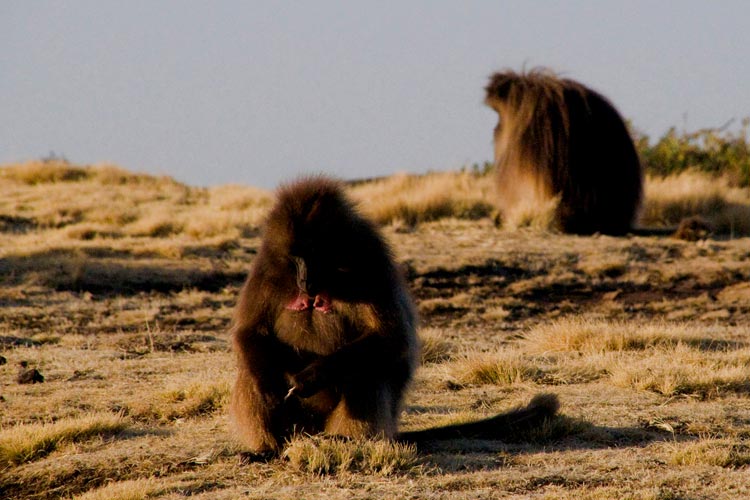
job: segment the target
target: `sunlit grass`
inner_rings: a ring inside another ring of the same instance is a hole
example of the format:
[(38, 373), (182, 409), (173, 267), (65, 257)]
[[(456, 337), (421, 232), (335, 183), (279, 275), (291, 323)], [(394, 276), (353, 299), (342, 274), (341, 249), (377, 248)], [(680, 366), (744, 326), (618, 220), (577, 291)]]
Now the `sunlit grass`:
[(463, 385), (478, 385), (482, 384), (509, 385), (536, 381), (543, 375), (539, 368), (538, 364), (517, 349), (509, 348), (487, 352), (467, 351), (461, 354), (459, 358), (449, 364), (448, 369), (450, 374), (457, 383)]
[(674, 445), (669, 456), (669, 462), (674, 465), (686, 466), (699, 465), (708, 465), (729, 468), (740, 468), (750, 465), (750, 445), (738, 443), (731, 440), (706, 437), (694, 442), (681, 444), (680, 446)]
[(0, 464), (16, 465), (38, 459), (45, 456), (67, 443), (82, 441), (97, 436), (106, 436), (119, 433), (127, 427), (127, 422), (122, 416), (111, 414), (93, 414), (76, 418), (65, 419), (49, 424), (23, 424), (8, 428), (0, 431)]
[(209, 382), (196, 382), (184, 387), (173, 388), (153, 394), (141, 401), (133, 402), (129, 412), (135, 419), (162, 422), (171, 422), (181, 419), (196, 417), (211, 414), (225, 407), (228, 401), (230, 386), (228, 379)]
[(662, 178), (656, 177), (648, 177), (645, 184), (645, 200), (642, 211), (640, 225), (645, 226), (676, 225), (685, 218), (693, 216), (701, 216), (709, 223), (713, 231), (717, 233), (737, 236), (750, 235), (750, 188), (741, 188), (732, 185), (728, 178), (711, 176), (705, 173), (688, 170), (677, 175)]
[(140, 479), (120, 481), (115, 481), (96, 489), (94, 489), (80, 495), (73, 496), (73, 500), (144, 500), (155, 496), (163, 492), (167, 489), (157, 478), (148, 478), (144, 479)]
[(421, 359), (423, 364), (432, 363), (438, 363), (449, 360), (455, 353), (455, 348), (454, 344), (445, 338), (445, 333), (442, 329), (434, 328), (424, 328), (419, 331), (419, 337), (421, 348)]
[(698, 346), (709, 344), (711, 340), (707, 337), (705, 328), (678, 323), (648, 323), (596, 320), (568, 317), (553, 322), (540, 324), (524, 335), (524, 347), (527, 352), (539, 354), (547, 353), (572, 352), (591, 354), (613, 351), (640, 350), (657, 346), (674, 346), (680, 343)]
[(426, 174), (421, 176), (400, 174), (351, 187), (351, 195), (359, 201), (365, 213), (379, 223), (384, 224), (399, 222), (412, 226), (418, 223), (448, 217), (474, 219), (490, 216), (493, 205), (493, 187), (491, 177), (465, 172), (442, 172)]
[(414, 445), (379, 439), (360, 439), (346, 440), (338, 438), (324, 437), (298, 436), (293, 438), (284, 452), (284, 456), (293, 468), (303, 472), (319, 475), (359, 472), (386, 476), (409, 471), (418, 465), (417, 449)]

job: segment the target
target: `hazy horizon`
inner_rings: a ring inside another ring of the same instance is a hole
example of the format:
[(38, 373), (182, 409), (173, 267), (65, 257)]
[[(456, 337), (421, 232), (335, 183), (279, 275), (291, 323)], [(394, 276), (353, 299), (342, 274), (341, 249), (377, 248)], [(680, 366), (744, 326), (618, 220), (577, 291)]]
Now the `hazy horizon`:
[(655, 2), (573, 1), (559, 2), (427, 1), (366, 3), (329, 1), (304, 3), (219, 1), (211, 3), (169, 0), (121, 2), (84, 0), (67, 2), (9, 0), (0, 4), (0, 107), (4, 119), (0, 135), (0, 164), (38, 159), (54, 153), (81, 164), (111, 162), (133, 171), (172, 176), (191, 185), (244, 184), (267, 188), (304, 173), (324, 173), (348, 179), (433, 170), (449, 170), (491, 160), (495, 113), (481, 103), (488, 75), (500, 69), (544, 66), (587, 84), (605, 94), (635, 127), (655, 140), (671, 127), (687, 130), (715, 127), (750, 116), (750, 62), (745, 54), (750, 44), (750, 2)]

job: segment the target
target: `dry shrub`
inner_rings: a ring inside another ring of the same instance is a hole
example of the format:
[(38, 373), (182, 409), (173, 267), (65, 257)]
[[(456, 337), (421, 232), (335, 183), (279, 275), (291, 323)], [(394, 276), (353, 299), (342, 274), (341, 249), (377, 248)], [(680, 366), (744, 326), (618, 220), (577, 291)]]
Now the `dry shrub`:
[(750, 189), (746, 188), (733, 187), (727, 177), (713, 177), (708, 174), (695, 171), (686, 171), (677, 175), (663, 178), (655, 177), (648, 177), (645, 184), (645, 201), (641, 216), (641, 226), (675, 226), (683, 219), (693, 216), (699, 216), (708, 221), (714, 232), (721, 234), (740, 235), (750, 235)]
[(374, 474), (386, 476), (401, 472), (407, 472), (418, 465), (418, 457), (415, 445), (379, 439), (355, 439), (347, 440), (336, 438), (316, 436), (295, 436), (284, 451), (284, 456), (294, 468), (300, 471), (317, 475), (338, 474), (343, 472)]
[(359, 202), (364, 212), (380, 224), (399, 222), (412, 226), (418, 223), (449, 217), (476, 219), (488, 216), (492, 211), (492, 183), (489, 176), (482, 176), (468, 172), (442, 172), (426, 174), (422, 176), (399, 174), (387, 178), (359, 184), (351, 188), (351, 196)]
[(23, 424), (0, 431), (0, 464), (9, 465), (15, 465), (39, 459), (49, 454), (64, 444), (86, 440), (96, 436), (109, 436), (119, 433), (127, 427), (127, 422), (122, 416), (106, 413), (60, 420), (50, 424)]

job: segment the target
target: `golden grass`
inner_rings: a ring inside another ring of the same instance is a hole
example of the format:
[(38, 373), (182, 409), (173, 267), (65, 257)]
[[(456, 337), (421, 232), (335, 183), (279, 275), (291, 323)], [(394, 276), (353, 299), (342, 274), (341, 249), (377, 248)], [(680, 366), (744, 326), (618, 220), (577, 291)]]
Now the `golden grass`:
[(540, 324), (524, 335), (525, 339), (524, 345), (526, 352), (538, 354), (566, 352), (577, 352), (587, 354), (603, 353), (609, 351), (642, 350), (650, 347), (663, 346), (674, 346), (681, 343), (699, 346), (712, 341), (706, 334), (705, 327), (692, 326), (678, 323), (649, 323), (597, 320), (573, 317), (567, 317), (548, 323)]
[(750, 379), (747, 374), (750, 363), (750, 349), (746, 348), (728, 352), (702, 352), (683, 344), (678, 344), (671, 347), (656, 348), (650, 351), (647, 356), (636, 359), (623, 359), (611, 368), (611, 384), (620, 387), (630, 387), (641, 390), (646, 390), (669, 396), (680, 394), (695, 395), (703, 399), (725, 396), (732, 393), (750, 393)]
[(169, 177), (157, 177), (145, 174), (136, 174), (110, 164), (103, 164), (91, 166), (78, 166), (61, 159), (52, 159), (50, 160), (34, 160), (19, 164), (0, 166), (0, 179), (27, 185), (51, 184), (63, 182), (79, 182), (89, 180), (93, 180), (100, 184), (111, 185), (156, 183), (161, 184), (177, 184)]
[[(68, 227), (63, 236), (73, 240), (86, 240), (129, 237), (144, 238), (161, 238), (183, 234), (192, 238), (249, 236), (256, 233), (273, 201), (272, 193), (255, 188), (232, 185), (209, 188), (188, 187), (169, 178), (130, 173), (113, 165), (77, 166), (59, 160), (30, 162), (0, 168), (0, 177), (5, 183), (0, 189), (0, 195), (13, 193), (14, 204), (0, 202), (0, 212), (16, 212), (23, 217), (10, 222), (23, 230)], [(459, 172), (438, 172), (421, 175), (402, 174), (353, 185), (348, 189), (365, 213), (379, 223), (413, 227), (417, 224), (445, 218), (474, 219), (491, 217), (494, 212), (496, 194), (494, 176), (463, 171)], [(674, 226), (687, 217), (698, 215), (708, 221), (717, 234), (738, 236), (750, 234), (750, 189), (733, 187), (729, 180), (689, 171), (667, 178), (648, 177), (645, 184), (645, 200), (640, 223), (644, 226)], [(531, 203), (503, 216), (503, 228), (511, 230), (521, 228), (552, 229), (557, 199), (541, 205)]]
[(543, 375), (537, 365), (516, 348), (508, 348), (489, 352), (465, 351), (460, 358), (450, 363), (448, 371), (459, 385), (479, 385), (483, 384), (506, 385), (511, 385), (538, 380)]
[(311, 474), (321, 475), (358, 472), (386, 476), (410, 471), (418, 465), (417, 449), (414, 445), (379, 439), (354, 439), (348, 440), (332, 437), (295, 436), (290, 442), (284, 452), (284, 457), (294, 469)]
[(167, 489), (161, 484), (157, 478), (147, 478), (145, 479), (138, 479), (112, 482), (102, 487), (91, 490), (83, 494), (73, 496), (73, 500), (144, 500), (161, 494)]
[(674, 226), (685, 218), (698, 215), (707, 220), (715, 233), (733, 236), (750, 235), (750, 189), (734, 187), (727, 177), (716, 177), (696, 171), (686, 171), (677, 175), (664, 178), (648, 177), (645, 183), (645, 200), (642, 211), (640, 223), (644, 226)]
[(52, 160), (50, 161), (32, 161), (22, 164), (17, 165), (5, 166), (0, 170), (0, 178), (6, 181), (12, 181), (24, 184), (34, 185), (44, 183), (67, 182), (78, 181), (90, 178), (91, 174), (91, 170), (81, 167), (70, 165), (67, 161), (59, 160)]
[(11, 465), (16, 465), (42, 458), (67, 443), (78, 442), (97, 436), (106, 436), (116, 434), (124, 430), (128, 426), (127, 422), (122, 416), (106, 413), (102, 413), (61, 420), (50, 424), (22, 424), (0, 431), (0, 464)]
[(673, 446), (669, 458), (669, 463), (682, 466), (701, 465), (708, 465), (729, 468), (740, 468), (750, 465), (750, 445), (737, 443), (727, 439), (720, 439), (705, 437), (695, 442)]
[(129, 413), (134, 419), (154, 421), (165, 423), (193, 417), (209, 415), (227, 406), (230, 390), (228, 379), (206, 383), (195, 382), (186, 387), (175, 388), (157, 393), (144, 400), (134, 402), (129, 409)]
[(492, 179), (488, 176), (481, 176), (468, 172), (439, 172), (419, 176), (415, 175), (400, 174), (366, 183), (355, 185), (350, 191), (355, 200), (358, 200), (364, 212), (380, 224), (386, 224), (398, 222), (411, 226), (424, 222), (449, 217), (475, 219), (489, 216), (493, 209), (492, 191), (493, 193)]
[(185, 186), (169, 178), (136, 174), (108, 165), (86, 167), (74, 166), (62, 161), (45, 161), (3, 167), (0, 171), (0, 213), (14, 213), (13, 217), (0, 220), (9, 230), (32, 234), (56, 228), (61, 229), (53, 236), (58, 245), (73, 244), (79, 241), (132, 238), (162, 239), (182, 235), (193, 239), (246, 237), (256, 234), (272, 201), (271, 193), (256, 188), (233, 186), (202, 188)]
[[(410, 260), (410, 277), (420, 309), (423, 362), (410, 389), (400, 423), (406, 430), (482, 418), (526, 400), (534, 392), (553, 391), (563, 403), (562, 416), (510, 443), (462, 440), (441, 443), (438, 451), (376, 448), (380, 443), (299, 437), (292, 441), (286, 460), (239, 465), (237, 444), (227, 423), (226, 400), (235, 368), (226, 333), (242, 278), (259, 244), (258, 229), (274, 195), (245, 187), (195, 188), (164, 179), (95, 168), (45, 165), (36, 172), (0, 171), (0, 339), (3, 349), (0, 448), (0, 491), (10, 498), (175, 498), (442, 497), (631, 498), (745, 498), (749, 490), (740, 480), (747, 471), (748, 368), (750, 364), (747, 291), (748, 253), (745, 241), (678, 242), (659, 238), (572, 237), (531, 231), (499, 232), (489, 221), (486, 203), (492, 203), (493, 177), (451, 173), (380, 182), (381, 199), (367, 199), (367, 184), (351, 186), (365, 211), (383, 206), (384, 232), (400, 259)], [(750, 197), (738, 190), (736, 202), (720, 184), (713, 197), (690, 205), (690, 190), (674, 197), (685, 205), (673, 217), (692, 211), (717, 212), (750, 205)], [(22, 359), (41, 369), (48, 382), (28, 386), (11, 383)], [(99, 415), (122, 419), (122, 427), (86, 434), (84, 420)], [(428, 178), (437, 186), (431, 202), (418, 202)], [(596, 301), (603, 279), (612, 295)], [(455, 195), (469, 197), (465, 205), (444, 202)], [(485, 212), (482, 222), (456, 220)], [(411, 231), (397, 231), (405, 223), (418, 223)], [(446, 220), (421, 224), (437, 216)], [(163, 220), (173, 228), (158, 229)]]
[(508, 230), (514, 230), (526, 228), (534, 230), (556, 230), (556, 212), (561, 198), (558, 196), (550, 199), (539, 202), (532, 200), (524, 201), (517, 204), (510, 210), (503, 213), (501, 217), (501, 228)]
[(608, 376), (613, 385), (655, 392), (663, 395), (692, 394), (703, 398), (718, 397), (733, 393), (750, 393), (750, 380), (747, 375), (747, 367), (750, 362), (750, 349), (742, 343), (721, 339), (722, 328), (712, 332), (704, 326), (675, 323), (657, 323), (619, 322), (566, 318), (537, 326), (527, 333), (523, 341), (523, 352), (536, 356), (537, 364), (545, 364), (547, 375), (562, 383), (579, 382)]
[(419, 336), (421, 351), (421, 360), (422, 364), (433, 363), (440, 363), (448, 360), (452, 357), (456, 350), (453, 343), (445, 339), (445, 331), (438, 328), (430, 327), (419, 330)]

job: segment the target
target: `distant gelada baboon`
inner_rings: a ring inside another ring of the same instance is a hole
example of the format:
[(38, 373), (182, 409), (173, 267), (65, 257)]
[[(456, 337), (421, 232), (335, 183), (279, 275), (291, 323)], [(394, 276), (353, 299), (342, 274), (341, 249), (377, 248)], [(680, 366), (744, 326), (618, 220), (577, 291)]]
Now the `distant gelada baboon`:
[(359, 214), (337, 181), (322, 177), (310, 177), (282, 186), (267, 219), (262, 244), (239, 297), (232, 328), (238, 370), (230, 410), (242, 443), (247, 447), (246, 459), (265, 458), (275, 455), (294, 432), (321, 432), (352, 437), (379, 437), (417, 441), (479, 435), (486, 427), (496, 434), (535, 424), (557, 412), (557, 399), (549, 396), (538, 397), (527, 407), (474, 424), (398, 434), (397, 425), (405, 391), (418, 362), (415, 309), (410, 294), (388, 246), (373, 223)]
[(576, 81), (560, 78), (544, 68), (520, 73), (505, 71), (492, 75), (486, 89), (486, 103), (498, 113), (499, 121), (494, 133), (496, 174), (499, 191), (499, 210), (506, 216), (521, 206), (540, 206), (555, 198), (559, 199), (553, 220), (560, 230), (567, 233), (582, 234), (600, 233), (618, 235), (627, 233), (633, 226), (642, 198), (642, 173), (639, 158), (626, 124), (616, 109), (604, 96)]

